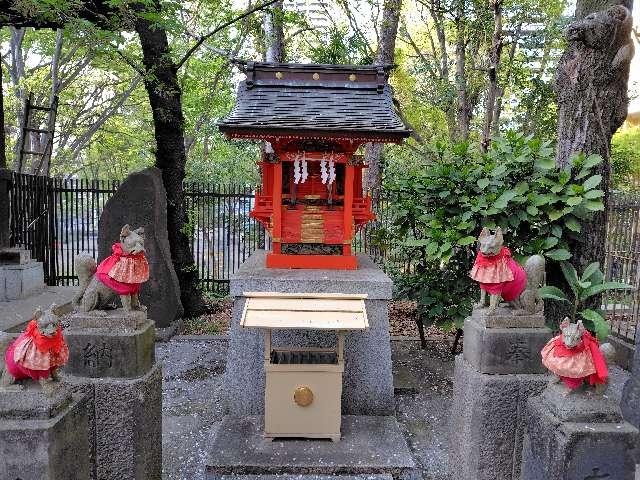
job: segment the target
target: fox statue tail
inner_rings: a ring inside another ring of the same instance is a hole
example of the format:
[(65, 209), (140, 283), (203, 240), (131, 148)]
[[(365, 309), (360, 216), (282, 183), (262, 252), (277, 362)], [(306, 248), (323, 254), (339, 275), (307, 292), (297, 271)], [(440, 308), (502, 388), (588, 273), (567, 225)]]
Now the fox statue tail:
[(75, 270), (79, 280), (80, 287), (76, 295), (73, 300), (74, 304), (79, 304), (87, 288), (97, 269), (97, 264), (94, 258), (89, 254), (84, 252), (77, 255), (74, 260), (75, 262)]

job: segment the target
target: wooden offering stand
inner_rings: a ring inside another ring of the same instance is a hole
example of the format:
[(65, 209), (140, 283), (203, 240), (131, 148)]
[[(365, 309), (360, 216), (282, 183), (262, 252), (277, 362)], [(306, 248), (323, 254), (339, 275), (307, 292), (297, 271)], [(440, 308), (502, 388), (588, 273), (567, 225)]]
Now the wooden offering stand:
[[(264, 330), (265, 401), (264, 436), (269, 439), (277, 437), (327, 438), (337, 442), (340, 438), (342, 379), (345, 364), (344, 357), (345, 333), (352, 331), (361, 331), (369, 328), (364, 300), (367, 295), (348, 295), (336, 293), (308, 293), (293, 294), (250, 292), (244, 294), (246, 301), (240, 324), (242, 328), (259, 328)], [(272, 346), (272, 332), (274, 330), (335, 330), (337, 339), (336, 345), (330, 348), (312, 347)]]

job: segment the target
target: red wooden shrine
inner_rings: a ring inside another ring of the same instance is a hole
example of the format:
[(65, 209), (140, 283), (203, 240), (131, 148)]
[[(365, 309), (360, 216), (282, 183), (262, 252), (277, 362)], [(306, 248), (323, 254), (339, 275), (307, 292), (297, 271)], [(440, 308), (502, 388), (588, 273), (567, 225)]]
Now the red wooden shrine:
[(247, 79), (240, 84), (237, 102), (229, 116), (218, 125), (229, 138), (259, 139), (267, 142), (260, 163), (262, 181), (251, 215), (263, 224), (272, 237), (272, 251), (266, 256), (268, 268), (357, 269), (357, 261), (351, 250), (354, 233), (374, 217), (371, 207), (371, 197), (363, 191), (362, 181), (365, 164), (356, 152), (365, 142), (398, 143), (410, 134), (398, 117), (393, 107), (391, 90), (387, 82), (388, 68), (380, 66), (356, 66), (250, 63), (245, 66)]

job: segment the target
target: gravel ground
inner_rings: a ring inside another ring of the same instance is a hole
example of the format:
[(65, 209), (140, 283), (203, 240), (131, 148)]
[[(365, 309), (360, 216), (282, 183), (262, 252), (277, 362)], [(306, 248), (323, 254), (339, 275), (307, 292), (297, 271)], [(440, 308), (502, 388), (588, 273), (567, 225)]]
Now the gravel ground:
[[(156, 345), (157, 359), (164, 364), (163, 407), (163, 478), (167, 480), (199, 480), (204, 478), (203, 474), (207, 453), (207, 444), (223, 416), (220, 394), (227, 344), (224, 340), (174, 340)], [(411, 340), (393, 342), (394, 382), (397, 388), (396, 403), (396, 415), (403, 428), (409, 446), (422, 470), (424, 480), (449, 480), (447, 473), (448, 429), (448, 414), (452, 393), (453, 358), (448, 351), (448, 344), (439, 340), (429, 342), (426, 350), (420, 350), (419, 342)]]

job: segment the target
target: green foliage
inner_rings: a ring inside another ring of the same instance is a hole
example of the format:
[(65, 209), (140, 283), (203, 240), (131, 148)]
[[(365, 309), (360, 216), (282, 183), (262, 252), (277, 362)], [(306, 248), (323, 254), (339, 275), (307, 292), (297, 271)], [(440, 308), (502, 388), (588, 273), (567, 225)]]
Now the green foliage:
[(401, 298), (409, 298), (417, 301), (419, 318), (425, 325), (438, 324), (446, 329), (453, 324), (458, 328), (462, 328), (464, 320), (471, 312), (473, 304), (473, 298), (478, 294), (478, 289), (475, 283), (469, 281), (468, 275), (473, 259), (471, 255), (460, 255), (453, 258), (445, 265), (432, 261), (420, 262), (413, 273), (397, 275), (394, 281), (397, 296)]
[(542, 298), (571, 304), (572, 308), (570, 321), (575, 322), (577, 315), (581, 317), (586, 328), (597, 336), (600, 341), (605, 340), (609, 333), (609, 326), (601, 312), (583, 307), (589, 298), (611, 290), (624, 290), (633, 288), (626, 283), (605, 281), (599, 262), (590, 263), (584, 270), (580, 277), (573, 265), (567, 262), (561, 262), (561, 267), (563, 274), (571, 290), (571, 296), (567, 296), (563, 291), (554, 286), (544, 286), (539, 289)]
[[(415, 267), (416, 274), (423, 274), (422, 283), (414, 289), (413, 296), (419, 300), (421, 295), (427, 301), (422, 307), (427, 308), (433, 296), (416, 292), (421, 289), (456, 293), (458, 304), (471, 305), (467, 297), (473, 290), (467, 275), (473, 253), (472, 249), (481, 227), (495, 228), (500, 226), (505, 234), (507, 245), (519, 260), (533, 254), (540, 254), (557, 261), (569, 259), (568, 241), (581, 233), (581, 220), (589, 218), (593, 211), (603, 210), (602, 191), (598, 189), (602, 177), (592, 174), (594, 167), (603, 160), (596, 156), (576, 156), (573, 170), (560, 170), (555, 167), (553, 150), (548, 143), (514, 132), (508, 132), (505, 136), (494, 140), (487, 154), (479, 154), (468, 142), (448, 148), (445, 144), (436, 145), (434, 162), (393, 175), (386, 183), (390, 198), (387, 214), (391, 217), (391, 227), (380, 232), (379, 242), (382, 247), (404, 258)], [(429, 321), (440, 321), (447, 316), (446, 304), (443, 312), (432, 312), (437, 316)], [(451, 278), (443, 274), (450, 266), (454, 274)], [(460, 317), (456, 311), (450, 320), (456, 320)], [(455, 285), (462, 278), (463, 285)]]
[(630, 128), (626, 128), (619, 131), (613, 136), (611, 147), (611, 155), (612, 175), (613, 185), (615, 189), (624, 191), (635, 190), (639, 189), (640, 171), (640, 126)]
[(362, 65), (374, 63), (374, 60), (367, 51), (366, 44), (360, 35), (350, 34), (346, 26), (332, 26), (318, 39), (317, 43), (313, 44), (309, 47), (309, 59), (312, 63), (329, 64), (343, 64)]

